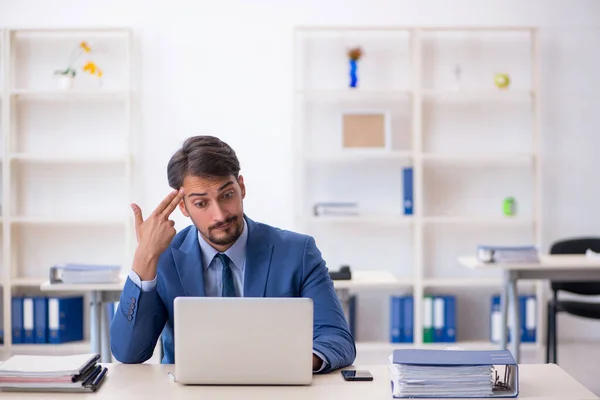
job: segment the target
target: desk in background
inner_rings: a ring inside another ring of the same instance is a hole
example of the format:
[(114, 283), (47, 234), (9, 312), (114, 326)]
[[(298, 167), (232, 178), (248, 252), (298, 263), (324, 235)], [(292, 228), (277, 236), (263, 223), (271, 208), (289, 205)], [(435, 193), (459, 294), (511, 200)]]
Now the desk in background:
[(352, 271), (352, 279), (348, 280), (335, 280), (333, 281), (336, 293), (341, 302), (344, 313), (349, 324), (353, 321), (351, 310), (351, 301), (352, 299), (351, 292), (355, 290), (374, 289), (382, 289), (395, 288), (399, 285), (399, 281), (391, 273), (383, 271)]
[[(90, 304), (91, 309), (90, 318), (90, 326), (91, 352), (101, 354), (101, 361), (107, 363), (112, 361), (112, 356), (110, 348), (110, 324), (112, 316), (108, 315), (105, 303), (118, 301), (125, 283), (125, 277), (120, 283), (100, 284), (69, 284), (44, 282), (40, 287), (42, 291), (82, 293), (90, 292)], [(398, 283), (391, 273), (375, 271), (357, 271), (352, 273), (352, 280), (334, 280), (334, 286), (343, 306), (345, 315), (349, 317), (349, 306), (350, 290), (355, 289), (393, 287)]]
[(112, 356), (110, 348), (110, 324), (112, 316), (108, 314), (107, 309), (104, 305), (109, 302), (118, 302), (124, 285), (125, 280), (119, 283), (93, 284), (65, 284), (61, 283), (55, 284), (48, 282), (43, 283), (40, 288), (43, 291), (53, 292), (90, 293), (90, 326), (91, 352), (101, 354), (101, 361), (107, 363), (112, 361)]
[(542, 280), (573, 281), (600, 280), (600, 259), (588, 257), (584, 255), (541, 255), (539, 263), (482, 263), (475, 257), (460, 257), (459, 262), (463, 265), (474, 270), (480, 271), (503, 270), (503, 289), (501, 295), (501, 325), (507, 329), (502, 329), (500, 340), (501, 349), (507, 349), (508, 314), (509, 310), (512, 318), (511, 337), (511, 352), (518, 363), (520, 356), (520, 344), (518, 294), (517, 283), (518, 279)]
[[(103, 386), (95, 393), (82, 395), (51, 393), (28, 394), (18, 393), (4, 393), (0, 395), (3, 400), (39, 399), (50, 400), (59, 400), (77, 398), (100, 400), (111, 399), (143, 398), (147, 400), (176, 398), (181, 400), (190, 399), (234, 399), (281, 400), (316, 400), (320, 399), (337, 400), (392, 400), (389, 368), (386, 364), (371, 366), (357, 366), (356, 369), (367, 369), (373, 374), (374, 380), (370, 382), (347, 382), (343, 380), (339, 370), (323, 375), (315, 375), (311, 386), (182, 386), (169, 380), (167, 373), (174, 371), (174, 365), (148, 364), (137, 365), (115, 364), (107, 364), (109, 371)], [(555, 364), (527, 364), (519, 366), (520, 392), (518, 399), (599, 399), (596, 396)]]

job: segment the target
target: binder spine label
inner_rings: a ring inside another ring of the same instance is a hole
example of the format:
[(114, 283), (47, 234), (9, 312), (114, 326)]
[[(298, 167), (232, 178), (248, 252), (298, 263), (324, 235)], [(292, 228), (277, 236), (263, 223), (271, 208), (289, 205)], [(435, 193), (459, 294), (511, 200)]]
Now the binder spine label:
[(59, 329), (59, 304), (58, 299), (50, 299), (48, 304), (49, 328), (51, 329), (55, 329), (55, 330)]
[(23, 323), (24, 339), (24, 343), (34, 343), (34, 313), (33, 298), (24, 298), (23, 303)]
[(444, 342), (445, 318), (445, 303), (444, 298), (440, 297), (435, 297), (433, 300), (433, 342)]

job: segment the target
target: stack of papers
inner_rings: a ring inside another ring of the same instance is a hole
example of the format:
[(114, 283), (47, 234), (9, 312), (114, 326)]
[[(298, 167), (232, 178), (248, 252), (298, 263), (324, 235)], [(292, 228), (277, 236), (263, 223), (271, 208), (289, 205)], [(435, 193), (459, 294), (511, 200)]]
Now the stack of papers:
[(313, 210), (315, 216), (355, 216), (359, 214), (358, 209), (358, 204), (351, 202), (319, 202), (314, 204), (314, 208)]
[(492, 384), (493, 368), (488, 366), (462, 367), (464, 366), (437, 367), (402, 365), (392, 365), (390, 369), (392, 374), (394, 397), (490, 397), (492, 393)]
[(120, 266), (102, 265), (68, 264), (60, 264), (50, 267), (50, 282), (53, 283), (77, 284), (84, 283), (120, 283)]
[(100, 387), (107, 373), (107, 369), (96, 362), (100, 359), (100, 354), (83, 354), (71, 356), (39, 356), (17, 355), (0, 364), (0, 390), (5, 391), (67, 392), (94, 392)]
[[(506, 350), (493, 351), (441, 350), (407, 349), (405, 350), (395, 350), (390, 359), (390, 369), (392, 385), (392, 393), (394, 398), (417, 398), (421, 397), (438, 398), (474, 398), (497, 397), (510, 397), (518, 394), (517, 366), (511, 354)], [(505, 366), (505, 376), (501, 381), (497, 374), (497, 366)]]
[(480, 261), (486, 263), (539, 263), (539, 252), (535, 246), (486, 246), (482, 245), (477, 247), (477, 256)]

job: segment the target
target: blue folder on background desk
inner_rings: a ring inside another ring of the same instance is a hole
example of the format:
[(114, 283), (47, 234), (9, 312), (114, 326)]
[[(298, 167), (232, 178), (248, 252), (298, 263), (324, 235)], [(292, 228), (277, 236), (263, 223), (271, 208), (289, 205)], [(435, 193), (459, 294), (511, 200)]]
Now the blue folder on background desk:
[(517, 397), (519, 392), (518, 366), (511, 353), (506, 350), (439, 350), (417, 349), (402, 349), (393, 351), (390, 369), (392, 376), (392, 390), (394, 398), (404, 398), (435, 397), (439, 398), (472, 397)]

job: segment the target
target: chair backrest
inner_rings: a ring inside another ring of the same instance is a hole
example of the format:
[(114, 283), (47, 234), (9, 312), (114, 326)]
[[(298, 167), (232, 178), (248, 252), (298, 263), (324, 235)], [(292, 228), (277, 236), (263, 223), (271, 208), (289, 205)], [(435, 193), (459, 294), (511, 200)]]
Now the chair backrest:
[[(596, 237), (584, 237), (580, 238), (574, 238), (557, 241), (551, 247), (550, 254), (585, 254), (588, 249), (600, 253), (600, 238)], [(596, 295), (600, 294), (600, 282), (596, 281), (582, 282), (564, 282), (552, 281), (551, 286), (553, 291), (565, 291), (581, 295)]]

